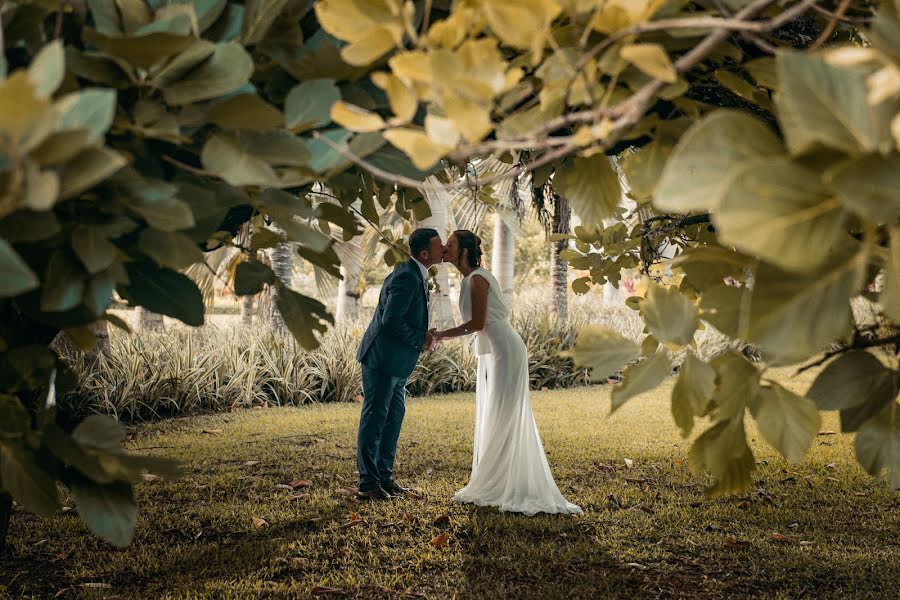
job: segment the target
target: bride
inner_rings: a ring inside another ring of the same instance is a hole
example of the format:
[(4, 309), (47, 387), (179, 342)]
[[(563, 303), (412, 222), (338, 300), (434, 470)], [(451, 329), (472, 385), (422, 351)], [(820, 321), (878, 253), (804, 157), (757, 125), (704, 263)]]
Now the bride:
[(539, 513), (582, 513), (581, 508), (567, 501), (560, 492), (552, 476), (532, 412), (529, 389), (528, 357), (524, 342), (510, 324), (509, 312), (496, 279), (481, 266), (481, 239), (470, 231), (460, 230), (451, 234), (444, 252), (444, 261), (453, 264), (463, 276), (460, 289), (459, 305), (464, 324), (436, 333), (437, 341), (476, 333), (476, 349), (478, 356), (475, 433), (472, 470), (469, 483), (455, 494), (454, 499), (459, 502), (498, 507), (503, 511), (523, 513), (530, 516)]

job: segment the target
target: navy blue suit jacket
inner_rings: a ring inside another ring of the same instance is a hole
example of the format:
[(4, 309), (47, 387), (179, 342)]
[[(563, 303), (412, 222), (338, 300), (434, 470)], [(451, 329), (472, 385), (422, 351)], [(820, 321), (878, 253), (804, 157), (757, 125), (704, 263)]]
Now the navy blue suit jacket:
[(419, 267), (412, 258), (400, 265), (385, 279), (374, 315), (364, 335), (357, 354), (357, 360), (364, 365), (393, 376), (405, 378), (411, 374), (423, 349), (429, 319), (425, 285)]

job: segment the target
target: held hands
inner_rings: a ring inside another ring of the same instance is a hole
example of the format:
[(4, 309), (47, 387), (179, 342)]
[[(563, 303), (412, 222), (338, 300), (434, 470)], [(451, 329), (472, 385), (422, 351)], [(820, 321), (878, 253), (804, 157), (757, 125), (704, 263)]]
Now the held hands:
[(434, 351), (438, 343), (442, 338), (441, 334), (437, 331), (436, 327), (427, 331), (425, 338), (424, 349), (430, 352)]

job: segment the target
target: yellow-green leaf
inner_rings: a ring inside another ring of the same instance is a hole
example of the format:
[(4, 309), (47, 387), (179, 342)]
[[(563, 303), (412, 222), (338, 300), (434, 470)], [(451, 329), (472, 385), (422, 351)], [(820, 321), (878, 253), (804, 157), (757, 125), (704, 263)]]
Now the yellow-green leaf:
[(671, 401), (671, 411), (676, 424), (681, 430), (682, 437), (687, 437), (693, 428), (694, 418), (705, 415), (716, 386), (716, 372), (712, 367), (692, 354), (688, 354), (685, 360), (680, 366), (678, 377), (672, 392)]
[(589, 368), (593, 380), (603, 380), (617, 372), (629, 362), (639, 355), (639, 346), (632, 341), (605, 327), (597, 325), (588, 325), (580, 328), (575, 345), (572, 350), (560, 354), (571, 357), (577, 366)]
[(612, 403), (610, 412), (613, 412), (622, 406), (627, 400), (653, 389), (659, 385), (671, 373), (671, 363), (665, 351), (660, 350), (646, 360), (625, 369), (622, 382), (613, 389), (611, 396)]
[(385, 127), (385, 122), (378, 114), (347, 103), (339, 100), (332, 105), (330, 115), (332, 120), (339, 125), (349, 130), (359, 132), (366, 132), (379, 131)]
[(640, 312), (650, 333), (662, 341), (684, 345), (690, 342), (699, 324), (698, 312), (696, 306), (678, 291), (677, 287), (673, 286), (665, 287), (653, 284), (649, 288), (644, 300), (640, 305)]
[(554, 179), (554, 186), (557, 193), (569, 201), (574, 212), (578, 215), (585, 226), (591, 227), (602, 223), (602, 219), (612, 215), (622, 196), (619, 179), (607, 156), (599, 153), (587, 158), (575, 158), (557, 169)]
[(669, 57), (662, 45), (651, 43), (639, 43), (637, 44), (625, 44), (620, 50), (620, 56), (651, 77), (669, 83), (675, 83), (678, 77)]
[(777, 383), (771, 382), (768, 386), (760, 387), (756, 402), (751, 405), (751, 411), (764, 438), (787, 459), (794, 462), (800, 462), (808, 451), (821, 426), (821, 417), (815, 405), (808, 399), (794, 394)]
[(396, 128), (385, 131), (384, 136), (388, 141), (408, 155), (410, 159), (417, 168), (424, 170), (431, 168), (435, 163), (453, 149), (434, 143), (424, 132), (407, 128)]

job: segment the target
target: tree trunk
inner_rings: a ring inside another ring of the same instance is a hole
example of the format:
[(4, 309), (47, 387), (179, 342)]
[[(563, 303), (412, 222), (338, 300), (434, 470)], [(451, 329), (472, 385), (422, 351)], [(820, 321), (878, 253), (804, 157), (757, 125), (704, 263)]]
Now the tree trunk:
[[(290, 287), (292, 282), (293, 256), (293, 244), (286, 242), (279, 244), (270, 250), (272, 269), (274, 273), (286, 287)], [(272, 288), (273, 295), (269, 315), (270, 321), (273, 329), (279, 333), (284, 333), (286, 329), (283, 318), (277, 307), (277, 288)], [(284, 233), (277, 228), (272, 227), (280, 233)]]
[(491, 264), (491, 269), (500, 286), (504, 298), (510, 307), (512, 304), (514, 284), (515, 233), (498, 214), (494, 214), (493, 246)]
[(138, 330), (143, 332), (148, 331), (158, 331), (163, 329), (164, 325), (163, 315), (155, 313), (146, 309), (143, 307), (138, 307), (138, 322), (139, 320)]
[(3, 493), (0, 496), (0, 558), (1, 560), (6, 549), (6, 542), (9, 529), (9, 525), (13, 507), (12, 506), (12, 498), (9, 494)]
[(108, 322), (104, 319), (97, 319), (92, 325), (92, 331), (96, 338), (96, 345), (94, 350), (94, 354), (107, 353), (110, 351), (110, 340)]
[(358, 318), (360, 302), (359, 284), (360, 280), (361, 258), (360, 254), (361, 246), (361, 236), (356, 236), (346, 244), (354, 255), (355, 260), (341, 261), (340, 271), (343, 278), (339, 281), (336, 302), (335, 322), (339, 323), (344, 320), (354, 320)]
[[(431, 312), (430, 325), (442, 329), (450, 327), (455, 323), (453, 307), (450, 297), (449, 266), (440, 262), (436, 267), (437, 271), (435, 278), (437, 288), (431, 295), (430, 302)], [(426, 196), (431, 212), (431, 216), (421, 222), (419, 226), (433, 228), (438, 231), (441, 241), (445, 244), (449, 235), (449, 193), (445, 190), (426, 191)], [(435, 183), (440, 183), (433, 175), (428, 181)]]
[[(243, 327), (249, 327), (252, 325), (254, 312), (254, 305), (257, 295), (248, 295), (241, 298), (241, 318)], [(248, 262), (257, 262), (257, 251), (252, 249), (252, 225), (249, 221), (242, 226), (240, 234), (240, 241), (243, 246), (250, 249), (248, 256)]]
[[(568, 316), (568, 295), (567, 262), (561, 255), (562, 251), (569, 247), (569, 239), (552, 242), (551, 259), (552, 309), (559, 320), (566, 321)], [(554, 210), (552, 224), (552, 233), (559, 234), (569, 234), (571, 230), (570, 223), (571, 209), (567, 199), (560, 196), (553, 196), (553, 203)]]

